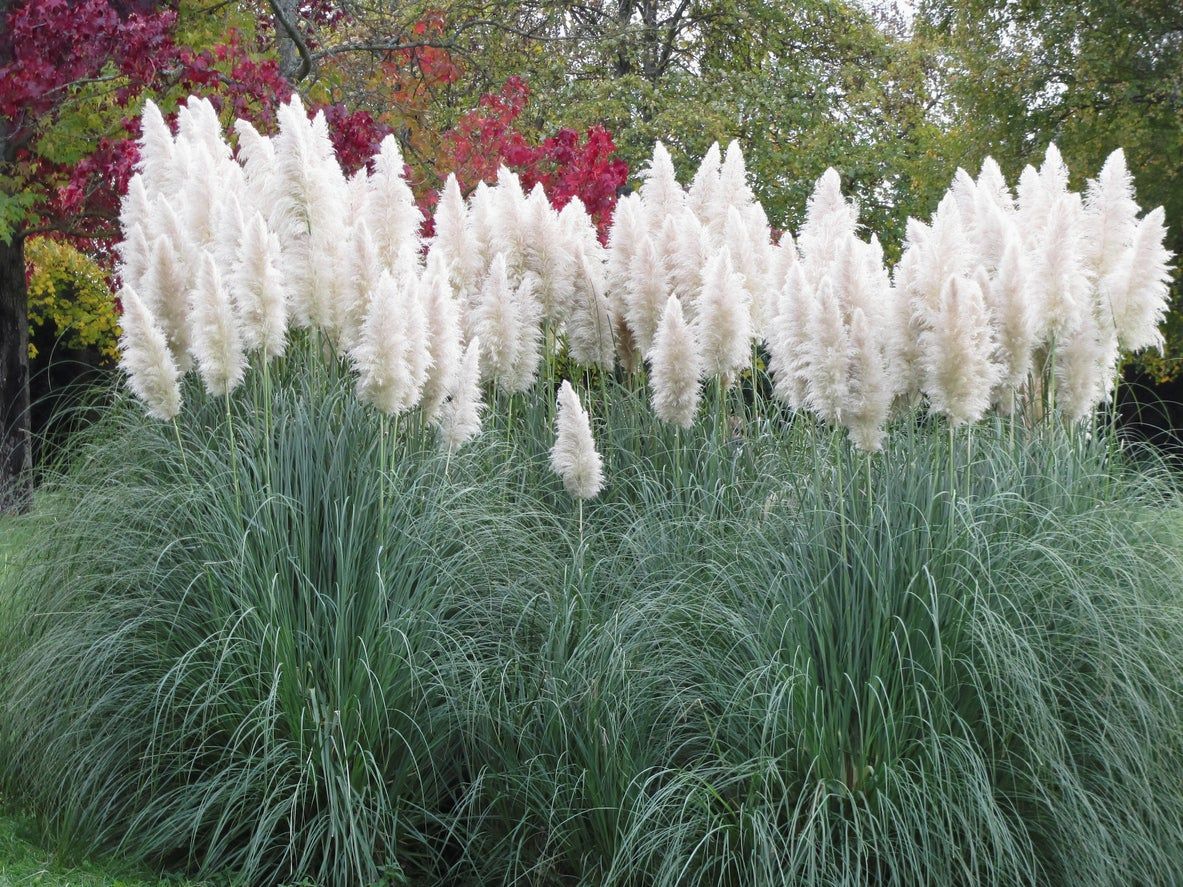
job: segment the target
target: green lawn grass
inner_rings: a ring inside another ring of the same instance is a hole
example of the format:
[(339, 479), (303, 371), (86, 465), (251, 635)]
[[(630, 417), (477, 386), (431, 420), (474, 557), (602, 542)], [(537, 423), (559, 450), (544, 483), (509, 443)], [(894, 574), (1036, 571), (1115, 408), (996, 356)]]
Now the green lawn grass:
[[(166, 884), (176, 887), (182, 882), (148, 879), (122, 871), (118, 867), (85, 862), (71, 863), (43, 847), (38, 841), (32, 824), (23, 818), (0, 812), (0, 887), (24, 887), (34, 885), (38, 887), (151, 887)], [(4, 810), (4, 799), (0, 796), (0, 810)]]

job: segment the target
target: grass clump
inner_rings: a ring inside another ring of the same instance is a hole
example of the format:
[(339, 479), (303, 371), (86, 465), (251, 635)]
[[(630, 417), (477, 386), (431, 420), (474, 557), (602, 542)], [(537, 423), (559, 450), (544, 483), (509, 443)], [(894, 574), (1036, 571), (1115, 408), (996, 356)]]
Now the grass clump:
[(643, 395), (605, 384), (590, 404), (609, 487), (579, 511), (547, 468), (551, 429), (546, 397), (497, 406), (481, 439), (449, 458), (413, 420), (389, 429), (355, 400), (346, 377), (295, 350), (273, 380), (252, 381), (228, 403), (200, 398), (183, 426), (155, 424), (124, 403), (114, 407), (43, 493), (22, 553), (3, 581), (11, 615), (0, 639), (0, 779), (62, 844), (247, 883), (390, 884), (1064, 884), (1171, 883), (1183, 873), (1183, 684), (1178, 501), (1169, 479), (1086, 434), (985, 425), (956, 437), (924, 420), (899, 421), (884, 453), (868, 458), (810, 420), (744, 410), (684, 433), (654, 426)]

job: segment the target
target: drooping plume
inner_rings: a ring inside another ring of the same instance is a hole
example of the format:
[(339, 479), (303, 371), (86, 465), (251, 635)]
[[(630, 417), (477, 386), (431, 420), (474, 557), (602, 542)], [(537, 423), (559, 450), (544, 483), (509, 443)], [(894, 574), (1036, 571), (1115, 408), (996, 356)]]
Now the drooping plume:
[(1160, 327), (1169, 306), (1169, 263), (1172, 256), (1164, 245), (1167, 234), (1163, 207), (1158, 207), (1137, 223), (1132, 244), (1124, 250), (1113, 270), (1100, 284), (1101, 303), (1100, 310), (1110, 316), (1121, 347), (1133, 350), (1162, 346), (1163, 338)]
[(164, 332), (148, 308), (132, 288), (125, 286), (119, 294), (123, 310), (120, 321), (121, 331), (120, 341), (121, 357), (120, 365), (127, 374), (129, 385), (135, 395), (144, 402), (150, 415), (164, 421), (173, 420), (178, 414), (182, 405), (178, 381), (179, 374), (168, 348)]

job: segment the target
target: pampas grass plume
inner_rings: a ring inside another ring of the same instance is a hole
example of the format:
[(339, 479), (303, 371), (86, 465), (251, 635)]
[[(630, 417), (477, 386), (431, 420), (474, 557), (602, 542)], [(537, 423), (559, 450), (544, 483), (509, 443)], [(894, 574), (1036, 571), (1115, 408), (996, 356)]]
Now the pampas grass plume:
[(701, 351), (692, 329), (684, 317), (681, 303), (676, 296), (670, 296), (665, 305), (649, 355), (653, 410), (662, 421), (688, 429), (693, 423), (698, 408), (700, 396), (700, 381), (704, 373)]
[(578, 499), (591, 499), (598, 495), (604, 486), (603, 461), (596, 449), (588, 415), (568, 380), (563, 380), (557, 397), (556, 438), (550, 453), (550, 463), (553, 470), (561, 479), (568, 493)]
[(121, 331), (120, 341), (121, 355), (120, 365), (127, 374), (130, 389), (145, 404), (150, 415), (164, 421), (170, 421), (178, 415), (181, 407), (181, 396), (178, 382), (179, 374), (168, 348), (165, 334), (147, 306), (131, 287), (125, 285), (119, 294), (123, 310), (120, 321)]
[(215, 396), (226, 396), (242, 382), (246, 367), (246, 363), (239, 322), (212, 255), (207, 252), (203, 254), (195, 288), (191, 296), (191, 348), (200, 374), (208, 392)]

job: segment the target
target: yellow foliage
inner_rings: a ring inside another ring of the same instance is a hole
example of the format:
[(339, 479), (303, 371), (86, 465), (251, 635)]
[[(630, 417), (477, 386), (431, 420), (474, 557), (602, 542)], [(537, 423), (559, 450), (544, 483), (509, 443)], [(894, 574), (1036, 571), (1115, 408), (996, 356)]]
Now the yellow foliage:
[[(26, 244), (26, 259), (30, 268), (28, 295), (30, 333), (52, 323), (56, 338), (63, 347), (70, 349), (97, 348), (105, 362), (114, 362), (118, 357), (118, 318), (115, 299), (102, 269), (92, 259), (66, 243), (38, 236)], [(30, 342), (30, 358), (36, 357), (36, 347)]]

